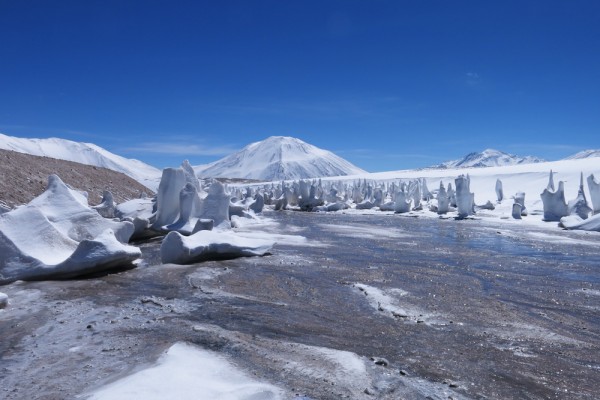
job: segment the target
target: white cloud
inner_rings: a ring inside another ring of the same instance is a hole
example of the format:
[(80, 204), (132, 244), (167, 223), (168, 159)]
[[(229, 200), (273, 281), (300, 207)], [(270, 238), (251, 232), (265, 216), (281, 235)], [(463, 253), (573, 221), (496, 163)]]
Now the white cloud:
[(215, 156), (222, 156), (230, 154), (240, 149), (229, 146), (208, 146), (200, 144), (161, 142), (148, 142), (144, 143), (140, 143), (133, 147), (128, 147), (123, 150), (144, 153), (175, 155)]
[(467, 72), (466, 75), (466, 83), (470, 86), (475, 86), (479, 85), (482, 81), (481, 77), (478, 73), (474, 72)]

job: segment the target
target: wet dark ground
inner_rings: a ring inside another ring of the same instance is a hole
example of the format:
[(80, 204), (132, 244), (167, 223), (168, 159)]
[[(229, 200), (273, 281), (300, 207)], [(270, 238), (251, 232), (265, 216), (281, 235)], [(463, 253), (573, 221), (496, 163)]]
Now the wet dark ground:
[[(153, 363), (161, 352), (177, 341), (186, 341), (226, 355), (257, 378), (287, 389), (287, 396), (317, 399), (382, 398), (571, 399), (596, 399), (600, 390), (600, 235), (478, 220), (457, 221), (382, 215), (315, 214), (286, 212), (266, 214), (280, 224), (277, 231), (308, 237), (308, 246), (275, 245), (271, 256), (196, 264), (191, 266), (159, 265), (159, 241), (142, 242), (143, 262), (135, 269), (100, 277), (68, 281), (16, 283), (0, 288), (10, 296), (10, 306), (0, 314), (0, 399), (70, 399)], [(385, 358), (387, 365), (371, 365), (364, 381), (349, 378), (315, 356), (294, 348), (295, 344), (343, 350), (368, 358)]]

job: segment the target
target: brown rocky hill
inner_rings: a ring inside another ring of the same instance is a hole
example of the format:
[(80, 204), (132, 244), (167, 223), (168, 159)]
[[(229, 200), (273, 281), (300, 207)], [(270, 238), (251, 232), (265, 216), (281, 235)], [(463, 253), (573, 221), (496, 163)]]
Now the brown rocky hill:
[(36, 156), (0, 149), (0, 202), (11, 207), (27, 203), (40, 194), (46, 189), (48, 175), (56, 174), (67, 184), (74, 188), (88, 193), (88, 201), (91, 206), (100, 203), (103, 191), (107, 190), (111, 191), (117, 203), (135, 198), (139, 198), (141, 193), (153, 195), (152, 191), (126, 175), (107, 169), (53, 158)]

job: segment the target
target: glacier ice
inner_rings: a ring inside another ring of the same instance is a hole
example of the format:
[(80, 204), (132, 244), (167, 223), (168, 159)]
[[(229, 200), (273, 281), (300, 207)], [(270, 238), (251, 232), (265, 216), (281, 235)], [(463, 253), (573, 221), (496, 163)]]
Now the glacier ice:
[(456, 190), (455, 194), (456, 198), (456, 202), (458, 214), (458, 218), (464, 218), (470, 215), (474, 215), (474, 194), (470, 192), (470, 180), (469, 176), (461, 175), (455, 179)]
[(309, 186), (309, 182), (302, 180), (299, 182), (300, 196), (298, 200), (298, 204), (303, 211), (310, 211), (315, 208), (324, 204), (323, 198), (317, 196), (317, 187), (313, 184)]
[(382, 211), (395, 211), (396, 205), (394, 201), (389, 201), (384, 203), (379, 206), (381, 212)]
[(447, 194), (449, 201), (449, 205), (452, 207), (456, 208), (457, 206), (456, 193), (452, 186), (452, 182), (448, 184)]
[(265, 204), (264, 196), (260, 193), (257, 193), (255, 196), (254, 201), (249, 205), (249, 209), (253, 211), (256, 215), (262, 212)]
[(198, 217), (202, 219), (212, 219), (215, 226), (229, 226), (230, 222), (229, 214), (230, 196), (227, 192), (226, 194), (224, 185), (218, 181), (214, 181), (209, 187), (207, 196), (203, 199), (201, 210)]
[(587, 179), (588, 187), (590, 195), (590, 198), (594, 215), (600, 213), (600, 182), (595, 178), (592, 173)]
[(522, 219), (522, 210), (523, 206), (519, 203), (518, 202), (514, 202), (512, 208), (512, 217), (515, 219)]
[(593, 231), (600, 232), (600, 214), (597, 214), (587, 219), (583, 219), (576, 214), (574, 215), (567, 216), (560, 219), (560, 225), (567, 229), (572, 230), (578, 230)]
[(274, 241), (242, 237), (232, 231), (226, 230), (202, 230), (190, 236), (184, 236), (176, 232), (171, 232), (164, 238), (160, 250), (162, 263), (186, 264), (203, 261), (252, 256), (259, 256), (266, 255), (274, 245)]
[(164, 226), (174, 223), (177, 219), (179, 215), (180, 197), (180, 191), (186, 186), (186, 176), (183, 168), (164, 168), (156, 197), (157, 210), (154, 223), (152, 228), (159, 230)]
[(59, 230), (73, 240), (78, 241), (94, 238), (107, 229), (113, 229), (116, 239), (123, 243), (127, 243), (133, 233), (133, 225), (129, 223), (118, 222), (104, 218), (88, 206), (86, 198), (79, 193), (71, 189), (56, 175), (51, 175), (48, 179), (47, 189), (37, 197), (32, 200), (28, 205), (36, 208)]
[[(519, 204), (521, 209), (521, 216), (527, 216), (528, 212), (525, 205), (525, 193), (523, 192), (517, 192), (514, 197), (514, 202), (515, 204)], [(514, 207), (513, 205), (513, 209), (514, 211)]]
[(550, 171), (549, 183), (546, 189), (542, 192), (541, 197), (543, 204), (544, 213), (543, 218), (544, 221), (560, 221), (561, 218), (568, 215), (568, 207), (565, 200), (564, 189), (564, 183), (559, 180), (558, 190), (554, 190), (553, 172)]
[(116, 214), (116, 205), (112, 193), (109, 191), (104, 191), (102, 199), (100, 204), (92, 207), (92, 209), (95, 209), (102, 217), (107, 218), (115, 218)]
[(201, 187), (200, 182), (196, 176), (195, 172), (193, 168), (187, 159), (182, 162), (182, 163), (181, 167), (184, 172), (184, 174), (186, 182), (192, 184), (195, 188), (198, 193), (201, 191)]
[(139, 249), (126, 244), (134, 229), (132, 222), (117, 222), (103, 218), (95, 211), (85, 206), (81, 197), (66, 186), (57, 176), (53, 175), (49, 179), (48, 189), (28, 204), (0, 216), (0, 283), (7, 283), (17, 280), (61, 279), (102, 271), (118, 266), (129, 265), (142, 254)]
[(584, 220), (588, 218), (589, 214), (594, 210), (588, 205), (584, 190), (583, 179), (583, 173), (581, 173), (580, 180), (580, 184), (578, 189), (578, 193), (576, 198), (568, 203), (568, 210), (570, 215), (576, 215)]
[(438, 205), (437, 206), (437, 213), (441, 215), (442, 214), (446, 214), (449, 210), (449, 200), (448, 195), (444, 187), (443, 182), (440, 181), (440, 187), (438, 191), (437, 198)]
[(178, 220), (171, 224), (162, 227), (161, 229), (165, 231), (177, 231), (183, 234), (191, 234), (195, 226), (196, 220), (192, 218), (197, 214), (197, 208), (201, 206), (200, 204), (196, 186), (189, 182), (179, 191), (179, 205), (178, 210), (179, 216)]
[(433, 199), (433, 194), (429, 191), (425, 177), (424, 179), (423, 177), (421, 181), (422, 185), (422, 200), (425, 201), (429, 201), (429, 200)]
[(502, 201), (504, 197), (502, 181), (499, 179), (497, 179), (496, 182), (495, 186), (495, 190), (497, 198), (498, 203), (502, 202)]
[(408, 191), (408, 187), (404, 184), (402, 184), (400, 190), (396, 192), (395, 197), (395, 206), (394, 211), (397, 213), (405, 213), (411, 211), (411, 197)]
[(360, 210), (364, 210), (371, 209), (375, 207), (375, 203), (372, 202), (368, 200), (364, 200), (364, 201), (355, 205), (356, 209)]

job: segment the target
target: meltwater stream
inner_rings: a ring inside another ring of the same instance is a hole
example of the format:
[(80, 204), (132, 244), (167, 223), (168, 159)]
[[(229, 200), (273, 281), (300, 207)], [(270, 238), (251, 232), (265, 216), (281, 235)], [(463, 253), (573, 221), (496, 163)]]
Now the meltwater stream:
[[(222, 354), (253, 377), (283, 389), (287, 398), (323, 399), (474, 398), (596, 398), (600, 383), (600, 235), (523, 226), (513, 223), (467, 220), (462, 221), (382, 215), (361, 215), (270, 212), (265, 214), (275, 222), (266, 228), (272, 232), (305, 236), (307, 241), (278, 243), (270, 256), (180, 266), (159, 264), (159, 239), (140, 244), (144, 257), (138, 268), (109, 275), (66, 281), (16, 283), (2, 287), (12, 303), (0, 315), (0, 399), (61, 399), (87, 395), (102, 386), (155, 363), (160, 354), (175, 343), (185, 342)], [(364, 362), (364, 369), (343, 365), (351, 360)]]

